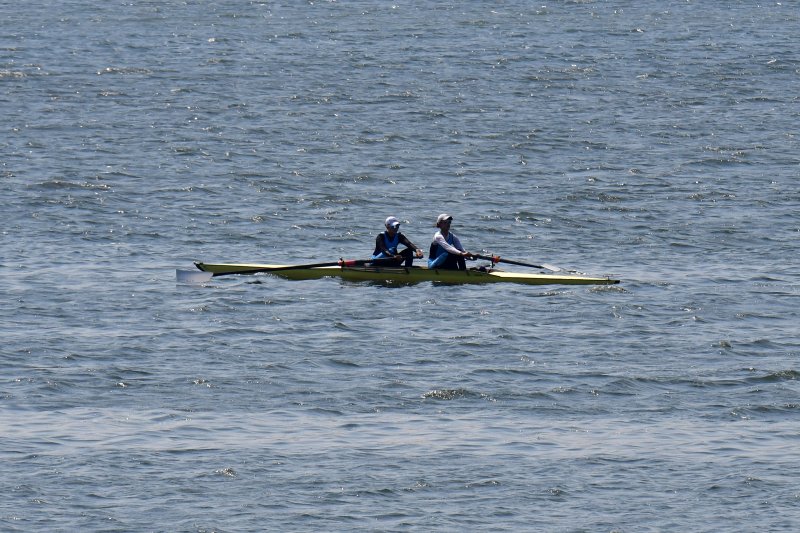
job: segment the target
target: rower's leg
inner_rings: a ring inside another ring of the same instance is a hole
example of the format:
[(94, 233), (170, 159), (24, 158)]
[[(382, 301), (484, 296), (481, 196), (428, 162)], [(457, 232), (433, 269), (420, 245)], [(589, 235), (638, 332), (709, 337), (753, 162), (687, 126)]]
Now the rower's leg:
[(410, 248), (406, 248), (400, 253), (404, 258), (404, 267), (411, 267), (413, 263), (414, 255), (414, 251)]
[(440, 267), (441, 269), (458, 270), (465, 270), (466, 266), (465, 262), (462, 256), (447, 253), (447, 258), (444, 262)]

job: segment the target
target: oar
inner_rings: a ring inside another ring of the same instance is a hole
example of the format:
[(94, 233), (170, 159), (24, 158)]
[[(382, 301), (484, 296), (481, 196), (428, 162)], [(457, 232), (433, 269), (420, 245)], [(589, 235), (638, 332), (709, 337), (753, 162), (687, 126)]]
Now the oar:
[(380, 263), (382, 259), (352, 260), (347, 260), (339, 259), (338, 261), (332, 262), (316, 263), (312, 264), (290, 265), (286, 265), (271, 267), (263, 267), (247, 270), (239, 270), (235, 271), (214, 273), (213, 277), (236, 274), (246, 274), (246, 275), (264, 272), (272, 272), (290, 270), (315, 268), (335, 266), (347, 267), (362, 266), (366, 264), (376, 263)]
[(563, 269), (553, 265), (546, 264), (538, 265), (516, 261), (512, 260), (504, 259), (498, 256), (487, 256), (474, 254), (474, 258), (489, 260), (495, 263), (501, 262), (516, 265), (549, 270), (556, 272), (562, 271)]
[(207, 282), (212, 278), (213, 274), (214, 273), (202, 271), (194, 271), (178, 269), (176, 271), (176, 282), (184, 284), (199, 284)]

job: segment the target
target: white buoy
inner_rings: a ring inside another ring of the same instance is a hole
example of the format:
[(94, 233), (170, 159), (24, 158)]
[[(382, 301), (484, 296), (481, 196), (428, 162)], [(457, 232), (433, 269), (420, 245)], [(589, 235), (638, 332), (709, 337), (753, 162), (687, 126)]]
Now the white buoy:
[(196, 270), (186, 270), (176, 269), (176, 278), (178, 283), (193, 284), (199, 284), (207, 282), (213, 277), (213, 273)]

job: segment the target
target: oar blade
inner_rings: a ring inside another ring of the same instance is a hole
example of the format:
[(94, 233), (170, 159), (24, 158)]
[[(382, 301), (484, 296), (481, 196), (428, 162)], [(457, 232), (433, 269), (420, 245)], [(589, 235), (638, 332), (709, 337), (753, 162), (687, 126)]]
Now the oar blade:
[(201, 284), (210, 281), (214, 273), (201, 271), (176, 269), (176, 282), (183, 284)]

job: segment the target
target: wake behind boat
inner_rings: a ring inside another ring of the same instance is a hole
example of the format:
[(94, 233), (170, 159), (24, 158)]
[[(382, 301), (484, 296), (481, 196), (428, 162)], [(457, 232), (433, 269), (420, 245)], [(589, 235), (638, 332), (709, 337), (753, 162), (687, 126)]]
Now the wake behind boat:
[(436, 282), (452, 284), (474, 284), (508, 282), (532, 285), (603, 285), (618, 284), (620, 280), (603, 277), (591, 277), (579, 275), (511, 272), (492, 268), (485, 268), (461, 270), (430, 269), (424, 266), (400, 267), (379, 266), (368, 260), (362, 261), (340, 261), (333, 263), (322, 263), (307, 265), (252, 264), (194, 263), (198, 269), (216, 276), (240, 274), (270, 273), (290, 280), (306, 280), (327, 277), (337, 277), (350, 281), (370, 281), (407, 283)]

